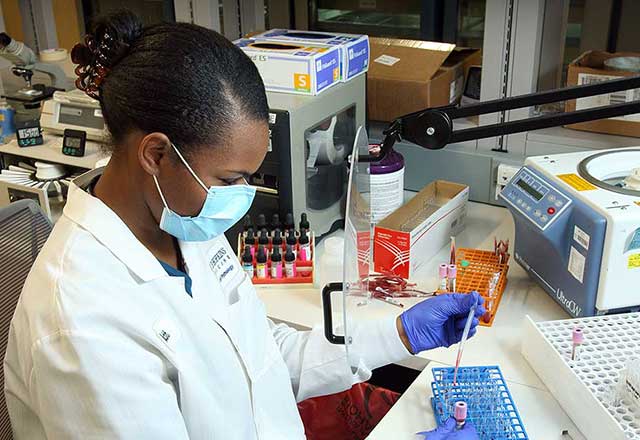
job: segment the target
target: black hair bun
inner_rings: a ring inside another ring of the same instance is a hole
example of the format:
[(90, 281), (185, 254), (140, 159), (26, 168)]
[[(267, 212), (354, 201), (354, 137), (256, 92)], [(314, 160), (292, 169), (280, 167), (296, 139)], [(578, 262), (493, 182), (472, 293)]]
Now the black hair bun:
[(127, 55), (135, 41), (141, 37), (143, 30), (143, 24), (135, 14), (127, 10), (121, 10), (99, 18), (92, 26), (93, 32), (85, 36), (84, 43), (79, 43), (74, 46), (71, 53), (72, 60), (77, 66), (74, 72), (78, 75), (76, 86), (93, 98), (100, 100), (100, 87), (108, 73), (112, 69)]
[(4, 32), (0, 32), (0, 47), (4, 48), (10, 44), (12, 40), (10, 36)]

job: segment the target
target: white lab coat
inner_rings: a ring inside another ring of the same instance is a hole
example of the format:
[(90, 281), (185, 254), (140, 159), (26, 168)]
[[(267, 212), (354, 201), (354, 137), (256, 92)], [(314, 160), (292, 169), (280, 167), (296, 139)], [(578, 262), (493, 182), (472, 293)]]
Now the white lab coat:
[(401, 359), (409, 355), (398, 336), (394, 318), (353, 327), (354, 345), (347, 359), (344, 347), (327, 343), (320, 327), (304, 333), (266, 319), (265, 309), (224, 236), (205, 243), (179, 243), (193, 283), (191, 298), (185, 291), (183, 278), (170, 276), (113, 211), (83, 189), (99, 171), (80, 177), (70, 189), (66, 207), (29, 275), (12, 322), (4, 365), (6, 399), (16, 440), (62, 439), (203, 439), (304, 439), (304, 432), (295, 401), (348, 389), (352, 384), (369, 379), (372, 369)]

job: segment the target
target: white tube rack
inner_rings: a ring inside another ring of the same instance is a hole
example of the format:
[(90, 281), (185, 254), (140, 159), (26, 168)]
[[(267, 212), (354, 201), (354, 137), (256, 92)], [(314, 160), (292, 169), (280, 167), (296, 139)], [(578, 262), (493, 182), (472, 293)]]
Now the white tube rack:
[[(629, 359), (640, 358), (640, 312), (615, 315), (542, 322), (535, 323), (528, 315), (525, 319), (521, 351), (525, 358), (586, 438), (590, 440), (610, 440), (640, 439), (640, 410), (624, 399), (618, 406), (612, 404), (612, 396), (620, 375)], [(585, 338), (577, 360), (571, 361), (572, 341), (572, 332), (575, 327), (582, 328)]]

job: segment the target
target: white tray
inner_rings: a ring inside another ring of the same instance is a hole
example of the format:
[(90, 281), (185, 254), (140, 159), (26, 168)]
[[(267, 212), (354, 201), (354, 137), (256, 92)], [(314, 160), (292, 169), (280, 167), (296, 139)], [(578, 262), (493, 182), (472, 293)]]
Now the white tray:
[[(640, 357), (640, 312), (615, 315), (534, 323), (528, 315), (525, 319), (521, 351), (525, 358), (587, 439), (594, 440), (640, 439), (640, 411), (624, 399), (617, 407), (612, 404), (612, 394), (627, 360)], [(586, 341), (581, 345), (578, 360), (571, 361), (572, 332), (575, 327), (582, 328)]]

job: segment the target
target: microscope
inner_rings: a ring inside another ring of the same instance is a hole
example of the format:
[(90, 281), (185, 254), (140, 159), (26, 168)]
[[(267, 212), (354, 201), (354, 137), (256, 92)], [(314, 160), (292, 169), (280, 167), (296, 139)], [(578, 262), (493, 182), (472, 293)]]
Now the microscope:
[[(16, 109), (20, 113), (21, 107), (28, 111), (39, 111), (42, 101), (51, 98), (56, 90), (68, 90), (72, 88), (71, 81), (65, 74), (62, 68), (56, 64), (41, 62), (32, 50), (22, 42), (13, 39), (3, 31), (0, 35), (0, 58), (4, 58), (12, 64), (11, 71), (14, 75), (24, 80), (25, 86), (10, 92), (5, 90), (2, 97), (7, 99)], [(32, 79), (36, 71), (46, 74), (50, 79), (51, 86), (43, 84), (33, 84)]]

